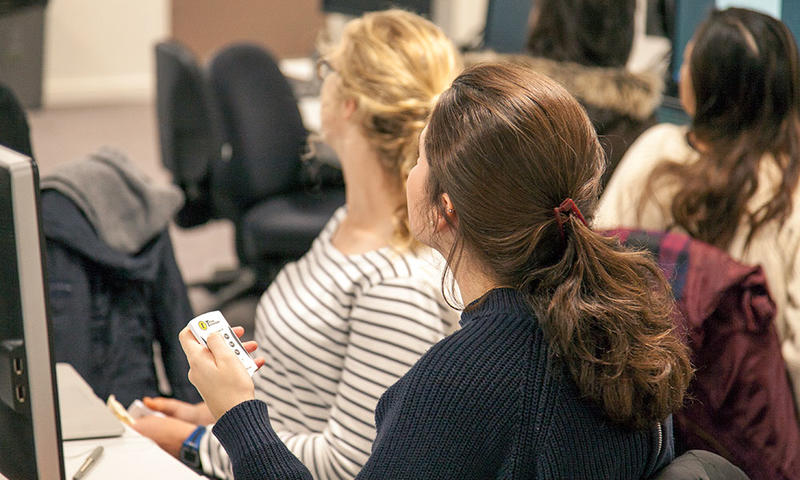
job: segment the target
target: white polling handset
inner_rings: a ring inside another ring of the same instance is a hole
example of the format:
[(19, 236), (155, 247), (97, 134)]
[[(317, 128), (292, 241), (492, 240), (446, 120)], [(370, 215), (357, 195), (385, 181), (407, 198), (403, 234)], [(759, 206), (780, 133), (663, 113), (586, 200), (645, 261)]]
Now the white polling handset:
[(190, 330), (198, 341), (207, 347), (207, 338), (212, 333), (217, 333), (221, 335), (229, 348), (236, 356), (246, 369), (250, 376), (254, 374), (258, 368), (250, 355), (245, 349), (239, 339), (230, 326), (220, 311), (211, 311), (196, 317), (189, 322), (189, 326)]

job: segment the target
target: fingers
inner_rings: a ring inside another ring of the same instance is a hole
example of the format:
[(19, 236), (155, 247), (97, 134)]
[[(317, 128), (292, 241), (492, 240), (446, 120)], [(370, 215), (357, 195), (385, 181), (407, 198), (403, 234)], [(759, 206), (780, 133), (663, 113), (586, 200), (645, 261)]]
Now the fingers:
[(198, 340), (194, 336), (194, 335), (191, 331), (188, 326), (182, 329), (178, 336), (180, 342), (185, 351), (186, 344), (190, 344), (192, 343), (199, 344)]
[[(243, 342), (243, 346), (248, 353), (252, 353), (258, 349), (258, 344), (254, 341), (246, 341), (248, 342)], [(264, 358), (260, 357), (254, 359), (257, 367), (260, 368), (266, 363)]]
[(244, 368), (236, 357), (232, 350), (228, 346), (226, 342), (222, 337), (222, 336), (216, 333), (212, 333), (207, 339), (208, 348), (214, 356), (214, 359), (218, 366), (225, 366), (227, 369), (229, 365), (236, 364), (241, 368)]
[[(244, 368), (239, 360), (231, 350), (224, 339), (219, 334), (211, 334), (207, 340), (209, 349), (213, 355), (218, 366), (226, 368)], [(243, 342), (244, 349), (250, 354), (258, 348), (258, 344), (254, 341)], [(260, 357), (254, 359), (257, 367), (259, 368), (265, 364), (265, 360)]]
[(203, 398), (205, 398), (203, 391), (199, 387), (196, 380), (198, 374), (196, 370), (198, 367), (202, 373), (207, 367), (208, 364), (214, 365), (214, 358), (210, 351), (196, 339), (189, 328), (185, 327), (178, 335), (179, 341), (188, 361), (190, 368), (187, 376), (189, 380), (198, 390)]
[(179, 334), (178, 338), (182, 348), (186, 355), (191, 364), (192, 359), (205, 349), (205, 348), (194, 336), (189, 328), (185, 327)]
[(248, 342), (243, 342), (243, 345), (245, 349), (248, 353), (252, 353), (253, 352), (258, 348), (258, 344), (254, 341), (246, 341)]
[(177, 410), (183, 402), (179, 401), (179, 400), (161, 397), (144, 397), (142, 400), (145, 405), (146, 406), (151, 409), (165, 414), (174, 417)]
[(145, 397), (141, 400), (147, 408), (160, 412), (171, 417), (181, 417), (181, 410), (194, 407), (191, 404), (174, 398), (156, 397)]
[(244, 327), (239, 326), (235, 326), (231, 328), (238, 337), (242, 337), (243, 336), (245, 331)]

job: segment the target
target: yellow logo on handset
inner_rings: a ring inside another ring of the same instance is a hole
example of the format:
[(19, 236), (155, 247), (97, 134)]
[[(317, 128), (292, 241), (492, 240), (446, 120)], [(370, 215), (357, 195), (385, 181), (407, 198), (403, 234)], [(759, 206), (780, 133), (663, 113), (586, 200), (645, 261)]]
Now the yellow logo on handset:
[(201, 330), (206, 330), (208, 327), (207, 323), (203, 321), (199, 321), (198, 324)]

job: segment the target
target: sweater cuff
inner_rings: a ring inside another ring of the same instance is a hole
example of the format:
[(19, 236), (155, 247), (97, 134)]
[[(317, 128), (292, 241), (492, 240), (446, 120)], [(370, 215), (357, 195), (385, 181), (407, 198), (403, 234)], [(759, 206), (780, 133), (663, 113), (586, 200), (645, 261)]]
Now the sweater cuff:
[(213, 432), (227, 452), (232, 464), (235, 478), (284, 479), (311, 479), (310, 473), (288, 449), (280, 439), (271, 426), (269, 420), (267, 404), (259, 400), (251, 400), (239, 404), (224, 414), (213, 427)]

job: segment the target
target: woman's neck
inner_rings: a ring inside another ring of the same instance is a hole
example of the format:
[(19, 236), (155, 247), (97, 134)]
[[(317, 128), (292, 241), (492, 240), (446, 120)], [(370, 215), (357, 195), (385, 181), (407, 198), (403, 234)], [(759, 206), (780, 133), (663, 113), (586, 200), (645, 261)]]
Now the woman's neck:
[(501, 286), (499, 283), (484, 265), (472, 259), (465, 251), (453, 273), (457, 285), (458, 285), (463, 305), (466, 306), (484, 295), (489, 291)]
[(341, 161), (345, 183), (347, 215), (332, 238), (332, 242), (342, 253), (349, 254), (362, 253), (389, 245), (393, 237), (395, 228), (394, 217), (398, 208), (402, 205), (404, 198), (401, 186), (392, 180), (381, 165), (379, 155), (361, 134), (352, 134), (343, 139), (336, 149)]

